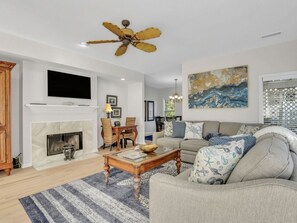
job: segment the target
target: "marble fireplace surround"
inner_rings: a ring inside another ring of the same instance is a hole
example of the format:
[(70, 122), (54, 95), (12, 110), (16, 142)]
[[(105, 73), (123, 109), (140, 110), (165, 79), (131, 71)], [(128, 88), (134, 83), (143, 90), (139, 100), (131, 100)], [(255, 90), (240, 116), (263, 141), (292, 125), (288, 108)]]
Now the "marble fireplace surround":
[(93, 129), (92, 121), (66, 121), (64, 122), (52, 122), (32, 123), (32, 133), (31, 131), (32, 137), (32, 163), (34, 168), (40, 168), (44, 167), (48, 165), (49, 166), (56, 162), (62, 164), (70, 161), (64, 161), (64, 154), (60, 154), (49, 156), (47, 156), (47, 135), (52, 134), (58, 134), (72, 132), (78, 132), (83, 131), (83, 150), (78, 150), (75, 154), (75, 158), (78, 158), (90, 153), (92, 153)]

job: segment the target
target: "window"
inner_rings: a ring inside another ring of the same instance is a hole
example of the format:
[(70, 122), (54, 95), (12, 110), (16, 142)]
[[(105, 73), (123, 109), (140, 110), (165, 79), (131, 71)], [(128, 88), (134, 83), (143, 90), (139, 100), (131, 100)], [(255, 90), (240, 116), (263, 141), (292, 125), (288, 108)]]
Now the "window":
[(285, 80), (273, 80), (263, 81), (263, 112), (264, 124), (282, 126), (287, 128), (291, 130), (297, 134), (297, 79), (287, 79)]
[(164, 113), (165, 117), (174, 117), (175, 115), (175, 105), (174, 101), (167, 99), (169, 100), (165, 100), (165, 104), (164, 109), (165, 107)]

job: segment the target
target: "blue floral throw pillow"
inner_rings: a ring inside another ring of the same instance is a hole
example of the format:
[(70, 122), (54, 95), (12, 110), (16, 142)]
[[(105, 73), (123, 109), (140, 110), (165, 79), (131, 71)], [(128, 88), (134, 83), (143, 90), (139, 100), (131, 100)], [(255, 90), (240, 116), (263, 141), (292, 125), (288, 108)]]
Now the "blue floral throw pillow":
[(255, 137), (251, 135), (236, 135), (232, 136), (228, 136), (214, 137), (209, 139), (209, 145), (216, 145), (225, 144), (232, 141), (238, 141), (243, 139), (244, 141), (244, 156), (256, 143), (256, 137)]
[(232, 171), (235, 167), (243, 155), (244, 147), (244, 139), (239, 141), (232, 141), (228, 143), (223, 145), (219, 145), (204, 147), (199, 150), (196, 156), (195, 161), (188, 180), (191, 182), (195, 182), (207, 184), (224, 184), (228, 179)]

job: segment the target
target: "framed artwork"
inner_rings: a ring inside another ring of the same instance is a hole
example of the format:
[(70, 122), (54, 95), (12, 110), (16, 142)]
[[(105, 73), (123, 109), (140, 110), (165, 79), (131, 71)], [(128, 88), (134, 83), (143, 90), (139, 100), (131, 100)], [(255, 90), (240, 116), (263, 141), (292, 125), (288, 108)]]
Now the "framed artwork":
[(147, 101), (147, 106), (146, 104), (147, 109), (145, 110), (147, 110), (146, 114), (147, 114), (146, 120), (149, 121), (154, 121), (154, 101)]
[(111, 114), (111, 118), (121, 118), (122, 108), (120, 107), (112, 107), (113, 112), (112, 110)]
[(106, 103), (108, 103), (112, 106), (117, 106), (118, 102), (118, 100), (117, 96), (113, 95), (107, 95), (106, 98)]
[(240, 66), (198, 73), (188, 75), (188, 105), (189, 109), (202, 108), (241, 108), (248, 107), (248, 69), (247, 65), (243, 66)]

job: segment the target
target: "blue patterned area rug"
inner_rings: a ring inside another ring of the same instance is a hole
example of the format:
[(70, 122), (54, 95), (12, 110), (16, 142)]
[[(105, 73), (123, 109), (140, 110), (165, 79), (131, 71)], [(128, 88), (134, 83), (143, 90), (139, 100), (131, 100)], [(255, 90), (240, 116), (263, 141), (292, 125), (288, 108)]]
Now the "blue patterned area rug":
[[(170, 162), (141, 175), (141, 182), (140, 201), (136, 201), (134, 197), (133, 178), (131, 174), (122, 171), (114, 168), (110, 170), (109, 184), (106, 186), (104, 180), (104, 173), (102, 172), (41, 192), (19, 199), (22, 205), (33, 223), (38, 222), (50, 222), (54, 223), (79, 222), (83, 223), (92, 222), (100, 223), (107, 222), (124, 222), (128, 223), (139, 222), (149, 222), (149, 178), (156, 173), (163, 173), (173, 175), (177, 175), (176, 171), (175, 160)], [(181, 173), (192, 166), (189, 164), (182, 163)]]

